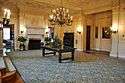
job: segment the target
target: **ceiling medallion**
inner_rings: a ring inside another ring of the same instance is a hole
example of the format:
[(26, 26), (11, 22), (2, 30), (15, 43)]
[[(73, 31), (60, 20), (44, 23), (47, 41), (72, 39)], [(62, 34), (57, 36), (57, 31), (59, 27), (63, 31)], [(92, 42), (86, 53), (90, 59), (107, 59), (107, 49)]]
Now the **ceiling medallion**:
[(73, 21), (73, 16), (70, 16), (69, 11), (70, 10), (63, 7), (63, 6), (62, 0), (61, 0), (61, 4), (62, 6), (59, 8), (54, 9), (52, 10), (50, 15), (49, 16), (49, 20), (51, 25), (58, 25), (63, 26), (64, 25), (71, 26)]

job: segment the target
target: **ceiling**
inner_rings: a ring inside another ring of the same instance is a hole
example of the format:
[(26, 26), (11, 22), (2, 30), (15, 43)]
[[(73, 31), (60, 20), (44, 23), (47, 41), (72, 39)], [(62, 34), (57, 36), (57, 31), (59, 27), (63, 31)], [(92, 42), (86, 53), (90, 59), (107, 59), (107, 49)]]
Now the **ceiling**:
[[(44, 10), (45, 12), (49, 12), (51, 9), (61, 6), (61, 0), (4, 0), (0, 0), (0, 3), (6, 5), (13, 5), (21, 9), (23, 9), (27, 7), (28, 8), (30, 8), (34, 10), (40, 10), (38, 11)], [(108, 7), (108, 9), (111, 9), (112, 5), (112, 2), (118, 1), (116, 0), (62, 0), (63, 1), (63, 5), (65, 8), (69, 8), (71, 12), (77, 12), (81, 10), (86, 11), (95, 9), (104, 8)]]

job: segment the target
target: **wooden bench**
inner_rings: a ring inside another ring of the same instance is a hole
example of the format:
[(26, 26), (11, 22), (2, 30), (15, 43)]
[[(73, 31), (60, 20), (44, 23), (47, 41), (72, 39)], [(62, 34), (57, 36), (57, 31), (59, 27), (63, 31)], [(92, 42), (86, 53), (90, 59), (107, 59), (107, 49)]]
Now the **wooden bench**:
[(0, 57), (0, 76), (4, 75), (6, 72), (6, 67), (3, 57)]
[(11, 59), (7, 56), (5, 56), (4, 59), (5, 65), (6, 63), (7, 71), (15, 71), (16, 69), (12, 63)]
[(11, 61), (9, 57), (0, 57), (0, 83), (24, 83), (22, 79), (17, 72)]
[[(1, 76), (5, 75), (6, 71), (6, 65), (5, 65), (3, 57), (0, 56), (0, 77), (3, 77)], [(2, 83), (2, 79), (0, 78), (0, 83)]]
[(15, 83), (16, 78), (15, 80), (16, 76), (16, 71), (11, 71), (13, 72), (6, 72), (6, 74), (0, 77), (0, 78), (2, 82), (3, 83)]
[[(15, 79), (14, 75), (15, 76), (16, 72), (15, 70), (11, 71), (12, 69), (9, 69), (7, 68), (7, 66), (6, 66), (5, 58), (4, 57), (0, 57), (0, 83), (13, 83), (13, 79)], [(9, 64), (10, 64), (10, 61), (9, 61)], [(10, 70), (9, 72), (8, 70)], [(8, 70), (7, 69), (8, 69)]]

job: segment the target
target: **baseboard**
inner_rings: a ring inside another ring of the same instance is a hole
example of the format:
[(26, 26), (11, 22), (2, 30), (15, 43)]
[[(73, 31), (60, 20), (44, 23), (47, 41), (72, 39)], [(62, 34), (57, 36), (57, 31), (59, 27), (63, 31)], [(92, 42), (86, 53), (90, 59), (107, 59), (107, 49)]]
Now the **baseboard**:
[(100, 49), (98, 48), (94, 48), (91, 50), (95, 50), (100, 51)]
[(118, 58), (120, 58), (125, 59), (125, 55), (119, 55)]
[(117, 54), (114, 54), (110, 53), (110, 56), (113, 57), (117, 57)]
[(78, 51), (83, 51), (83, 49), (75, 49)]
[(125, 59), (125, 55), (123, 54), (118, 55), (116, 54), (110, 54), (111, 57), (122, 58), (120, 59)]

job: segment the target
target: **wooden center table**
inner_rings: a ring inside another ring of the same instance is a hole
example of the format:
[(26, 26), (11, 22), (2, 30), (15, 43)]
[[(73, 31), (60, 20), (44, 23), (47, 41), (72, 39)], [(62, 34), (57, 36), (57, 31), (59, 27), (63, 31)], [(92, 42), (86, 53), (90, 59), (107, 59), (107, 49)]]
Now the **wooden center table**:
[[(56, 55), (56, 53), (60, 54), (58, 56), (58, 60), (60, 64), (62, 61), (63, 60), (69, 60), (69, 59), (73, 61), (74, 61), (74, 56), (75, 48), (74, 48), (67, 46), (62, 46), (61, 48), (57, 48), (45, 46), (40, 47), (42, 48), (42, 52), (43, 56), (50, 54)], [(61, 57), (63, 56), (62, 53), (67, 53), (70, 52), (71, 53), (71, 57), (63, 58)], [(50, 51), (52, 52), (46, 52), (46, 50)]]

